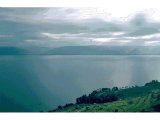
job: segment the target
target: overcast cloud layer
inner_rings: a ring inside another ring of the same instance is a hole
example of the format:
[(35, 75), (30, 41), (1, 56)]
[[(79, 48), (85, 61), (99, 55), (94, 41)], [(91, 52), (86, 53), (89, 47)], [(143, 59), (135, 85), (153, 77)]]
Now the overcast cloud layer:
[(43, 47), (51, 46), (51, 47), (79, 45), (160, 45), (160, 19), (157, 17), (155, 17), (159, 11), (155, 9), (143, 10), (139, 11), (135, 11), (131, 13), (122, 14), (110, 11), (110, 12), (105, 8), (0, 8), (0, 45), (13, 46), (45, 46)]

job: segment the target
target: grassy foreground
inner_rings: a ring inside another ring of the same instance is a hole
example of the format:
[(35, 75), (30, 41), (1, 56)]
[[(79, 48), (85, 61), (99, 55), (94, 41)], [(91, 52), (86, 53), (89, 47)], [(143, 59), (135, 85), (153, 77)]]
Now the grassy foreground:
[[(81, 103), (71, 104), (67, 104), (64, 106), (59, 106), (57, 109), (49, 111), (52, 112), (160, 112), (160, 82), (156, 81), (151, 81), (153, 82), (147, 83), (143, 86), (137, 87), (139, 86), (133, 87), (120, 89), (115, 91), (112, 91), (112, 95), (114, 94), (118, 99), (113, 101), (97, 102), (96, 101), (91, 103), (91, 102), (86, 103), (88, 102), (81, 101)], [(94, 97), (91, 92), (90, 96), (89, 94), (87, 98), (88, 100), (91, 95), (92, 95), (92, 98), (95, 97), (99, 99), (101, 99), (102, 98), (98, 96), (106, 96), (110, 93), (107, 91), (99, 90), (98, 89), (96, 93), (94, 90)]]

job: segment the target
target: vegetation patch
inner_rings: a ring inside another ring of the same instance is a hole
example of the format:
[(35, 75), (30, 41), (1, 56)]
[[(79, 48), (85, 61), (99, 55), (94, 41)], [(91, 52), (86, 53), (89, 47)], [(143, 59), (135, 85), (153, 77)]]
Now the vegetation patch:
[(110, 88), (102, 88), (94, 91), (88, 95), (83, 95), (80, 97), (76, 99), (76, 104), (70, 103), (63, 106), (58, 106), (58, 108), (54, 110), (49, 111), (52, 112), (160, 112), (160, 82), (157, 81), (159, 80), (152, 80), (151, 82), (147, 83), (143, 86), (136, 86), (121, 88), (116, 87)]

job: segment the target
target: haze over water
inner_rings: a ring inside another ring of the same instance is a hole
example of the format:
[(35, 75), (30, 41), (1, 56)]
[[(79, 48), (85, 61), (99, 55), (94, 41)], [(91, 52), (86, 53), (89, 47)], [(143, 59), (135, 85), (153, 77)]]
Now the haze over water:
[(30, 55), (28, 56), (1, 56), (0, 59), (0, 107), (1, 105), (0, 111), (39, 111), (43, 110), (45, 111), (50, 110), (56, 108), (59, 104), (63, 105), (71, 102), (75, 102), (75, 99), (83, 94), (87, 94), (96, 89), (106, 87), (111, 87), (116, 86), (120, 87), (136, 85), (142, 85), (154, 79), (160, 79), (160, 63), (159, 65), (160, 57), (152, 55), (148, 56), (138, 56), (134, 55), (124, 56), (117, 55), (99, 56), (85, 56), (81, 55), (71, 56), (61, 56), (57, 55), (45, 56), (38, 56)]

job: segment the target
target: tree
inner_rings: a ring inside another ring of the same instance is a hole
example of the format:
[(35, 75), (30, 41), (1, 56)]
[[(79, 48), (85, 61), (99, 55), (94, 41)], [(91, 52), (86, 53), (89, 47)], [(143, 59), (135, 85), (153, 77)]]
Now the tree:
[(69, 103), (65, 105), (64, 108), (74, 105), (73, 103)]
[(60, 105), (59, 104), (58, 109), (62, 109), (62, 106)]
[(76, 99), (76, 102), (77, 104), (88, 103), (89, 100), (88, 99), (87, 95), (84, 95)]
[(108, 91), (108, 92), (112, 90), (109, 88), (102, 88), (102, 91)]
[(153, 80), (150, 82), (145, 84), (145, 86), (149, 86), (154, 85), (160, 82), (157, 81), (159, 80)]
[(118, 91), (119, 90), (118, 87), (114, 87), (113, 86), (112, 91)]

